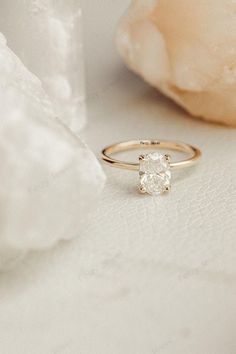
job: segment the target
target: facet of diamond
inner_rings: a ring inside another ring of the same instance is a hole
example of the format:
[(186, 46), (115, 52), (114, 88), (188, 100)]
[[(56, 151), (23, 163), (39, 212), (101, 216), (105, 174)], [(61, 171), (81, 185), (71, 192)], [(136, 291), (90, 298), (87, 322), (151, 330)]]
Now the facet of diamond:
[(155, 153), (150, 153), (145, 155), (141, 155), (139, 159), (140, 163), (139, 176), (140, 174), (140, 191), (143, 193), (147, 193), (151, 195), (159, 195), (170, 190), (171, 184), (170, 156), (164, 155), (158, 152), (153, 152)]

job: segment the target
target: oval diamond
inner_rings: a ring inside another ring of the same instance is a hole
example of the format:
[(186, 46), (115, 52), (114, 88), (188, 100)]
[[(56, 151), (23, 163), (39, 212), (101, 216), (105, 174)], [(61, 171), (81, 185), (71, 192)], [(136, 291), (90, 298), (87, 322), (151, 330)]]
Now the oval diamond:
[(162, 154), (158, 152), (148, 154), (140, 156), (140, 167), (139, 171), (140, 179), (140, 190), (147, 193), (151, 195), (158, 195), (170, 190), (171, 182), (170, 160), (169, 156)]

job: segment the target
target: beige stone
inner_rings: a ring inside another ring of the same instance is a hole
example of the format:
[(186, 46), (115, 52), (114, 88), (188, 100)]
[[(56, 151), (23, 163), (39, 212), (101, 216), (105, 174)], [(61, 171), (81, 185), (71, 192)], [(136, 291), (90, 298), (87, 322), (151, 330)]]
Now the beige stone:
[(138, 0), (134, 0), (119, 27), (117, 39), (119, 51), (129, 67), (144, 78), (145, 80), (171, 98), (193, 115), (211, 121), (219, 122), (231, 125), (236, 125), (236, 5), (236, 1), (226, 0)]

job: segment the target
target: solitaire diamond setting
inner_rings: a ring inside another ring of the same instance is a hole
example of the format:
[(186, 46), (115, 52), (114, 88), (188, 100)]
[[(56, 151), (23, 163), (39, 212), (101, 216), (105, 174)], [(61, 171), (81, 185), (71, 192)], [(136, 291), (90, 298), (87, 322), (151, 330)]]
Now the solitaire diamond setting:
[(170, 159), (170, 155), (164, 155), (158, 152), (155, 152), (144, 155), (139, 156), (140, 167), (139, 170), (140, 182), (140, 186), (139, 188), (141, 193), (147, 193), (151, 195), (159, 195), (164, 193), (170, 191), (171, 187), (171, 176)]

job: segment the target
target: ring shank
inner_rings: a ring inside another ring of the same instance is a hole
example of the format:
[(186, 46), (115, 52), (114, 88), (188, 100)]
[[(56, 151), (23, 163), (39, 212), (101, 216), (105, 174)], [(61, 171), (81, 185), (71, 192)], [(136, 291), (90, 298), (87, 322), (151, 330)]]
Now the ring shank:
[(110, 155), (120, 152), (127, 151), (137, 149), (152, 149), (150, 148), (159, 149), (164, 149), (187, 153), (190, 154), (190, 157), (184, 160), (176, 162), (171, 163), (170, 165), (172, 169), (176, 169), (188, 167), (193, 165), (200, 159), (201, 155), (201, 151), (197, 148), (185, 143), (179, 142), (168, 141), (158, 140), (134, 140), (130, 141), (124, 142), (114, 144), (107, 147), (102, 151), (102, 157), (103, 161), (112, 166), (118, 168), (126, 169), (135, 171), (139, 170), (139, 163), (126, 162), (115, 159)]

